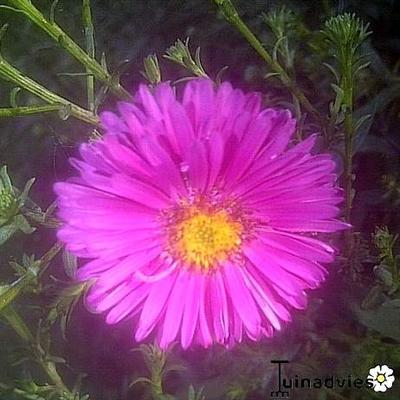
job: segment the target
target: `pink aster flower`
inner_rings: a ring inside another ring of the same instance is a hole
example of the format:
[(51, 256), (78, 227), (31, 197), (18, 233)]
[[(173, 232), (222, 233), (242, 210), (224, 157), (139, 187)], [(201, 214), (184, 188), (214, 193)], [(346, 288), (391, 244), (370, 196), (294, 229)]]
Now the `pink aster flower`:
[(306, 308), (306, 290), (318, 287), (328, 273), (322, 264), (334, 261), (334, 249), (314, 237), (314, 232), (333, 232), (348, 227), (337, 219), (342, 193), (336, 186), (335, 164), (329, 154), (314, 155), (310, 153), (315, 141), (315, 135), (294, 146), (288, 145), (296, 125), (288, 110), (262, 109), (260, 96), (254, 93), (246, 94), (225, 82), (216, 88), (210, 80), (198, 79), (187, 84), (180, 101), (170, 85), (164, 82), (152, 90), (144, 86), (140, 87), (133, 103), (118, 103), (118, 114), (104, 112), (101, 117), (105, 134), (100, 141), (80, 145), (80, 159), (72, 159), (71, 163), (79, 172), (79, 177), (55, 185), (63, 225), (58, 234), (68, 250), (87, 261), (77, 270), (77, 280), (95, 279), (86, 300), (92, 311), (107, 313), (106, 322), (111, 325), (130, 317), (133, 321), (136, 341), (142, 341), (154, 332), (159, 345), (164, 348), (177, 339), (185, 349), (195, 342), (205, 347), (217, 342), (229, 347), (246, 336), (253, 340), (272, 335), (291, 319), (291, 308)]

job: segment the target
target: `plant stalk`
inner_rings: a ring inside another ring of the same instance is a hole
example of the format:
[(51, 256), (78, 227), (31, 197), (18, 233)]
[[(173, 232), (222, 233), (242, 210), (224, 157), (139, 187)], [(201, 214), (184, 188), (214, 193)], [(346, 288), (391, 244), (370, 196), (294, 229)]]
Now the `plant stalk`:
[[(89, 56), (93, 59), (95, 59), (95, 50), (94, 29), (90, 5), (90, 0), (83, 0), (82, 15), (86, 45), (86, 51)], [(95, 109), (95, 82), (94, 77), (89, 68), (86, 66), (86, 71), (88, 74), (86, 79), (87, 85), (87, 92), (88, 106), (89, 110), (94, 113)]]
[(61, 46), (83, 65), (99, 80), (107, 84), (113, 93), (119, 97), (126, 100), (130, 99), (131, 95), (126, 91), (114, 77), (109, 74), (107, 70), (100, 65), (97, 61), (88, 54), (79, 46), (53, 21), (47, 20), (41, 12), (28, 0), (8, 0), (16, 9), (22, 11), (29, 19), (43, 30)]
[(31, 106), (22, 107), (0, 108), (0, 117), (7, 117), (26, 116), (41, 113), (55, 111), (59, 111), (64, 106), (56, 104), (51, 104), (47, 105)]
[(304, 107), (315, 119), (320, 125), (324, 132), (325, 130), (325, 124), (320, 114), (310, 102), (301, 90), (290, 77), (283, 67), (279, 63), (278, 61), (273, 58), (241, 18), (231, 1), (232, 0), (213, 0), (222, 12), (226, 20), (238, 29), (238, 30), (261, 57), (271, 68), (276, 73), (277, 73), (281, 81), (293, 94)]
[(0, 55), (0, 77), (13, 83), (23, 88), (52, 105), (58, 105), (58, 107), (63, 106), (59, 111), (61, 112), (63, 107), (66, 110), (66, 117), (69, 113), (76, 118), (93, 125), (99, 126), (99, 119), (90, 112), (62, 97), (52, 92), (35, 81), (23, 74), (9, 63)]
[(54, 362), (47, 360), (39, 350), (35, 338), (24, 321), (13, 307), (12, 305), (9, 305), (1, 311), (1, 315), (15, 331), (26, 344), (32, 349), (37, 361), (44, 371), (49, 379), (55, 386), (60, 394), (67, 393), (72, 394), (63, 381), (57, 370)]
[[(351, 216), (353, 192), (352, 187), (353, 175), (352, 171), (353, 151), (354, 123), (353, 125), (353, 81), (351, 68), (346, 68), (343, 72), (341, 86), (344, 92), (343, 103), (345, 107), (344, 112), (344, 134), (345, 138), (344, 142), (345, 146), (344, 175), (345, 199), (345, 219), (350, 224)], [(353, 245), (353, 233), (351, 228), (345, 231), (345, 256), (350, 257)]]

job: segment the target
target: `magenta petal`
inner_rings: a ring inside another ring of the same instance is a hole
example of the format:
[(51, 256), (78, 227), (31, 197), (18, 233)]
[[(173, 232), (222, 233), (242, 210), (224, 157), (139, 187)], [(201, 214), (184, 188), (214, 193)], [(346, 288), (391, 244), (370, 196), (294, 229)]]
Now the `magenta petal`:
[(261, 239), (264, 243), (268, 243), (272, 246), (285, 251), (295, 256), (300, 256), (303, 258), (318, 262), (332, 262), (334, 258), (334, 250), (329, 246), (317, 240), (298, 235), (291, 235), (284, 232), (268, 231), (262, 234)]
[(316, 262), (306, 260), (306, 253), (299, 253), (295, 255), (289, 253), (284, 246), (280, 246), (278, 241), (273, 242), (267, 238), (269, 237), (261, 236), (261, 240), (263, 243), (263, 249), (270, 259), (272, 261), (287, 271), (290, 272), (308, 282), (318, 283), (324, 279), (327, 273), (326, 269)]
[(140, 85), (137, 93), (136, 98), (137, 102), (142, 105), (146, 113), (150, 115), (157, 120), (160, 120), (164, 117), (157, 102), (154, 98), (149, 89), (147, 85)]
[(79, 281), (84, 281), (97, 276), (103, 272), (108, 270), (110, 268), (115, 265), (116, 261), (111, 261), (105, 262), (101, 259), (94, 259), (78, 269), (76, 273), (76, 279), (81, 280)]
[(229, 336), (229, 316), (228, 309), (227, 296), (223, 280), (220, 272), (218, 270), (210, 279), (210, 283), (211, 287), (210, 294), (211, 309), (213, 320), (213, 326), (215, 335), (218, 342), (223, 343)]
[(251, 121), (248, 128), (248, 132), (238, 146), (237, 151), (227, 171), (226, 181), (229, 182), (227, 188), (231, 187), (243, 174), (252, 163), (256, 157), (262, 146), (262, 145), (266, 138), (266, 134), (270, 128), (270, 120), (267, 118), (259, 118), (257, 120)]
[(114, 267), (103, 273), (96, 283), (97, 287), (107, 287), (111, 288), (125, 281), (129, 281), (133, 276), (135, 272), (152, 261), (157, 257), (158, 257), (161, 251), (161, 246), (155, 246), (151, 248), (144, 251), (140, 251), (128, 256), (123, 260), (115, 265)]
[(115, 324), (126, 318), (138, 309), (149, 295), (151, 288), (149, 285), (142, 285), (134, 290), (130, 289), (129, 294), (118, 302), (118, 304), (109, 311), (106, 318), (106, 322), (109, 324)]
[(274, 158), (285, 150), (295, 130), (296, 121), (288, 110), (273, 110), (269, 112), (272, 126), (269, 133), (270, 141), (265, 148), (265, 155), (268, 155), (269, 158)]
[(211, 333), (209, 322), (209, 318), (207, 314), (206, 306), (207, 302), (206, 303), (207, 295), (206, 297), (207, 291), (207, 287), (208, 281), (205, 276), (199, 276), (199, 290), (200, 290), (199, 294), (200, 298), (199, 319), (199, 328), (198, 333), (199, 339), (203, 347), (208, 347), (213, 343), (213, 339)]
[(165, 350), (173, 340), (174, 341), (180, 328), (184, 309), (184, 303), (182, 300), (186, 292), (190, 274), (185, 271), (180, 271), (177, 277), (166, 306), (165, 317), (162, 326), (162, 333), (160, 341), (160, 347)]
[(111, 112), (106, 111), (100, 114), (100, 116), (101, 122), (103, 127), (108, 131), (112, 133), (118, 133), (127, 132), (127, 127), (123, 121), (115, 114)]
[(271, 302), (268, 292), (266, 293), (264, 289), (260, 286), (255, 278), (248, 272), (244, 269), (244, 274), (247, 284), (251, 289), (253, 296), (259, 307), (268, 320), (274, 327), (275, 329), (279, 330), (281, 327), (280, 321), (278, 317), (273, 310), (270, 304)]
[[(191, 273), (189, 279), (187, 283), (182, 325), (181, 334), (181, 342), (184, 349), (188, 348), (192, 342), (197, 324), (199, 316), (200, 300), (200, 290), (201, 286), (200, 279), (197, 274)], [(193, 292), (197, 294), (196, 296), (193, 296)]]
[(223, 163), (224, 157), (224, 144), (223, 139), (219, 134), (215, 134), (211, 136), (208, 142), (208, 154), (209, 160), (208, 158), (209, 166), (209, 188), (212, 189), (215, 184), (221, 169)]
[(137, 330), (134, 338), (139, 342), (148, 336), (154, 328), (157, 321), (162, 317), (162, 313), (165, 308), (169, 296), (177, 275), (176, 273), (167, 276), (166, 278), (156, 282), (152, 285), (150, 293), (145, 302), (142, 309)]
[(223, 267), (224, 280), (234, 307), (236, 311), (242, 320), (244, 325), (249, 333), (255, 337), (259, 336), (261, 323), (260, 315), (251, 293), (245, 283), (243, 276), (238, 267), (228, 262)]
[(182, 102), (198, 137), (201, 137), (202, 132), (201, 130), (203, 126), (213, 114), (214, 98), (214, 85), (212, 81), (208, 79), (200, 79), (189, 81), (185, 88)]
[(275, 228), (289, 231), (294, 232), (332, 232), (349, 229), (352, 226), (349, 224), (341, 221), (333, 220), (322, 220), (306, 221), (299, 219), (292, 219), (294, 220), (278, 221), (274, 224)]
[(191, 147), (189, 155), (186, 159), (188, 164), (188, 173), (191, 185), (196, 189), (197, 189), (201, 192), (203, 192), (206, 186), (208, 178), (208, 163), (206, 151), (204, 144), (196, 140)]
[(251, 247), (249, 246), (244, 249), (245, 254), (249, 260), (265, 277), (268, 282), (272, 285), (280, 288), (289, 294), (296, 296), (306, 288), (309, 284), (283, 269), (269, 258), (269, 253), (258, 243), (254, 243)]

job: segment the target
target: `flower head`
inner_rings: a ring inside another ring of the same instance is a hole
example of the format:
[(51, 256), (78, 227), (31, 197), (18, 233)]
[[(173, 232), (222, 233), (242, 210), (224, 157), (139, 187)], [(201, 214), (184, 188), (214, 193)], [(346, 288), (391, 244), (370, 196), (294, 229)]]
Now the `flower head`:
[(386, 365), (378, 365), (375, 367), (370, 369), (367, 379), (371, 380), (372, 386), (375, 392), (385, 392), (389, 388), (391, 388), (395, 380), (395, 378), (393, 374), (393, 370)]
[(164, 82), (153, 89), (141, 85), (133, 103), (118, 103), (118, 114), (104, 112), (101, 119), (105, 134), (101, 140), (80, 146), (80, 158), (70, 161), (79, 172), (79, 176), (54, 186), (59, 198), (60, 216), (65, 223), (58, 233), (68, 250), (86, 260), (77, 273), (78, 280), (96, 280), (86, 300), (93, 311), (107, 313), (106, 321), (111, 325), (130, 317), (135, 321), (135, 339), (141, 341), (154, 332), (162, 349), (178, 338), (184, 348), (196, 342), (206, 347), (216, 342), (227, 346), (241, 341), (244, 335), (255, 341), (264, 336), (270, 336), (291, 318), (290, 309), (306, 307), (306, 290), (318, 287), (327, 273), (321, 263), (333, 262), (334, 251), (329, 245), (313, 237), (315, 232), (331, 232), (346, 228), (346, 224), (335, 219), (339, 212), (337, 205), (342, 199), (341, 190), (335, 187), (335, 164), (329, 155), (311, 155), (315, 135), (294, 146), (288, 146), (296, 124), (287, 110), (262, 109), (260, 96), (254, 93), (246, 94), (224, 82), (217, 88), (209, 79), (197, 79), (187, 83), (180, 101), (170, 85)]

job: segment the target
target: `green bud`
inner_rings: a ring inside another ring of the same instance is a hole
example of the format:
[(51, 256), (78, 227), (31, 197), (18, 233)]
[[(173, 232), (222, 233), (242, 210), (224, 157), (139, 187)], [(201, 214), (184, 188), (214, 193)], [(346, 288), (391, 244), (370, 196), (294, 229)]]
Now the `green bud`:
[(145, 70), (144, 75), (147, 80), (152, 84), (157, 84), (161, 82), (161, 72), (160, 70), (157, 56), (155, 54), (147, 56), (144, 60), (144, 66)]
[(322, 34), (324, 35), (330, 51), (337, 60), (339, 69), (341, 75), (347, 75), (347, 79), (356, 75), (359, 71), (368, 66), (368, 56), (365, 54), (360, 54), (359, 48), (371, 33), (368, 29), (369, 25), (364, 23), (353, 14), (345, 13), (345, 14), (332, 17), (326, 21)]
[(387, 227), (378, 228), (376, 230), (374, 237), (376, 247), (381, 251), (386, 250), (391, 247), (393, 240), (393, 235), (389, 232)]
[(6, 189), (2, 189), (0, 192), (0, 221), (3, 220), (8, 220), (12, 217), (16, 215), (18, 208), (17, 201), (13, 193), (10, 191)]
[(167, 59), (184, 67), (196, 76), (201, 77), (208, 77), (202, 65), (200, 57), (200, 48), (197, 48), (193, 59), (189, 47), (189, 37), (183, 43), (179, 38), (173, 45), (168, 48), (164, 57)]

